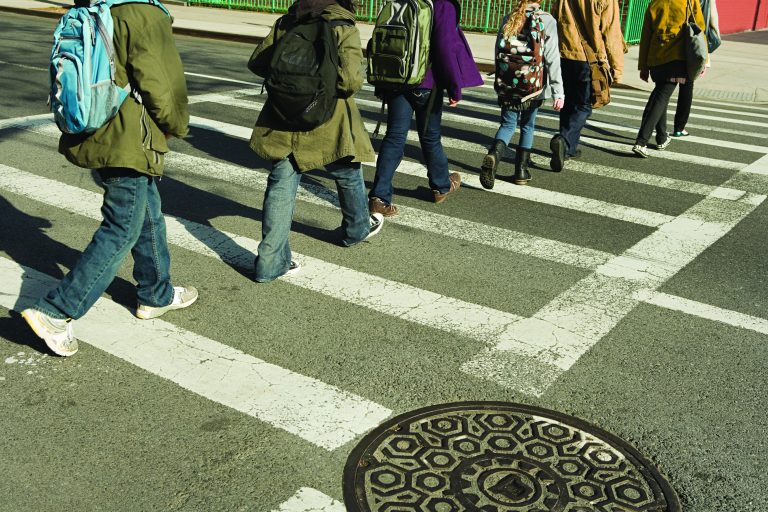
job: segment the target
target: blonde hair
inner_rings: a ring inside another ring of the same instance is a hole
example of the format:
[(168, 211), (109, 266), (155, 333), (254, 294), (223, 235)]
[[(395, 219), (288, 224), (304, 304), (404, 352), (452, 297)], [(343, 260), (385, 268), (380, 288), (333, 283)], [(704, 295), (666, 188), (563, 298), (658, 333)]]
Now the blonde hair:
[(528, 0), (518, 0), (518, 4), (515, 10), (512, 11), (509, 16), (507, 21), (502, 30), (503, 35), (505, 39), (509, 39), (517, 35), (521, 29), (525, 21), (525, 12), (529, 4), (534, 4), (539, 2)]

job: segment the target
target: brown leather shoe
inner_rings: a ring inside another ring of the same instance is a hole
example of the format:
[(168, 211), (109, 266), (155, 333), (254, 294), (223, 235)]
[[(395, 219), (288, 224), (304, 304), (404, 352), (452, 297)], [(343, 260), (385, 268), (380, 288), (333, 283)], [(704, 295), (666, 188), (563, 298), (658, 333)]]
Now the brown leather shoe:
[(385, 217), (390, 217), (394, 216), (398, 214), (398, 209), (395, 205), (386, 203), (378, 198), (374, 197), (374, 198), (369, 199), (369, 211), (371, 214), (375, 213), (379, 213)]
[(435, 203), (440, 203), (444, 201), (449, 195), (458, 191), (461, 185), (461, 177), (459, 173), (455, 172), (449, 175), (450, 185), (450, 189), (446, 193), (442, 193), (438, 191), (433, 190), (434, 200)]

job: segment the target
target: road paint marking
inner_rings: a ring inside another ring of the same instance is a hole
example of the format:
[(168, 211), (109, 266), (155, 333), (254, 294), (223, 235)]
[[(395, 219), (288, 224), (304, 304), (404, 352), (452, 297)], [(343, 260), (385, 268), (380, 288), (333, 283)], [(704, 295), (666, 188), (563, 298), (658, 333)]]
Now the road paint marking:
[(314, 489), (305, 487), (299, 489), (295, 495), (285, 502), (277, 509), (272, 512), (345, 512), (346, 509), (342, 503)]
[(682, 312), (689, 315), (718, 322), (739, 328), (749, 330), (768, 335), (768, 320), (733, 311), (676, 296), (651, 290), (639, 290), (635, 295), (638, 300), (650, 304), (667, 309)]
[[(280, 280), (327, 296), (421, 325), (484, 342), (490, 343), (511, 324), (519, 320), (520, 316), (464, 301), (340, 266), (294, 252), (293, 256), (303, 262), (302, 272), (292, 276), (285, 277)], [(250, 238), (219, 230), (181, 218), (165, 215), (169, 243), (244, 269), (251, 269), (259, 242)], [(102, 201), (102, 195), (0, 164), (0, 189), (52, 206), (96, 220), (101, 220), (100, 208)]]
[[(655, 290), (732, 229), (766, 199), (766, 195), (746, 194), (737, 199), (724, 199), (728, 192), (715, 191), (681, 215), (608, 262), (561, 294), (530, 317), (516, 322), (502, 335), (499, 343), (462, 365), (462, 371), (532, 395), (540, 396), (587, 351), (613, 329), (640, 301), (636, 293), (646, 290)], [(528, 366), (537, 368), (536, 375), (518, 373), (522, 358)]]
[[(531, 187), (523, 187), (503, 182), (499, 182), (490, 193), (513, 197), (549, 205), (601, 216), (623, 221), (651, 227), (656, 227), (670, 221), (673, 217), (668, 215), (569, 194)], [(193, 116), (190, 119), (190, 126), (220, 133), (249, 141), (252, 129), (224, 122)], [(418, 177), (424, 177), (427, 169), (419, 163), (403, 161), (398, 168), (397, 172)], [(479, 178), (476, 174), (461, 173), (463, 184), (482, 189)], [(409, 130), (409, 138), (418, 136)]]
[[(692, 154), (678, 153), (669, 150), (660, 152), (652, 151), (652, 157), (701, 165), (723, 169), (739, 170), (746, 164), (739, 162), (735, 162), (700, 156)], [(225, 93), (214, 93), (202, 95), (190, 101), (198, 102), (198, 98), (205, 98), (209, 101), (234, 107), (259, 111), (266, 99), (254, 98), (253, 101), (241, 99), (246, 96), (253, 95), (253, 91), (245, 90), (238, 90)], [(637, 158), (631, 151), (631, 143), (620, 143), (593, 137), (583, 136), (579, 139), (581, 144), (603, 150), (607, 149), (622, 153), (632, 158)], [(444, 111), (443, 119), (453, 121), (462, 125), (475, 126), (497, 130), (500, 122), (483, 119), (469, 118), (463, 115)], [(442, 141), (444, 147), (485, 154), (487, 147), (480, 144), (443, 136)], [(557, 129), (538, 126), (534, 134), (548, 139), (552, 134), (557, 133)], [(634, 129), (608, 123), (601, 123), (606, 127), (620, 131), (626, 131), (636, 133)], [(359, 105), (381, 106), (379, 102), (357, 98), (355, 102)], [(418, 141), (418, 135), (412, 130), (408, 130), (407, 141)], [(761, 152), (768, 151), (768, 147), (745, 145), (752, 147), (754, 151)], [(373, 123), (365, 123), (366, 129), (372, 132), (375, 126)], [(542, 117), (550, 117), (557, 120), (556, 115), (542, 114)], [(484, 109), (491, 109), (498, 114), (498, 108), (488, 107), (483, 106)], [(712, 139), (712, 143), (721, 144), (718, 140)]]
[(2, 119), (0, 121), (0, 130), (15, 128), (28, 130), (37, 127), (51, 124), (55, 127), (53, 123), (53, 116), (50, 112), (45, 114), (42, 114)]
[[(399, 215), (387, 219), (387, 225), (395, 224), (465, 241), (581, 268), (593, 269), (613, 256), (610, 253), (496, 227), (406, 206), (399, 206)], [(213, 178), (259, 190), (266, 190), (267, 174), (235, 165), (180, 153), (169, 153), (166, 157), (166, 176), (172, 177), (175, 170), (208, 178)], [(296, 198), (302, 201), (323, 206), (340, 207), (337, 194), (323, 186), (302, 182)]]
[[(325, 383), (266, 362), (228, 346), (186, 330), (159, 319), (148, 321), (138, 320), (123, 307), (106, 298), (100, 298), (89, 312), (74, 325), (78, 339), (153, 374), (173, 382), (187, 390), (263, 421), (297, 436), (327, 450), (334, 450), (374, 427), (392, 414), (391, 410)], [(0, 256), (0, 305), (20, 312), (57, 285), (57, 279)]]
[(0, 59), (0, 64), (4, 64), (25, 69), (33, 70), (38, 71), (50, 71), (46, 68), (36, 67), (23, 64), (9, 62), (1, 60)]
[(209, 79), (213, 80), (246, 85), (251, 85), (255, 87), (259, 87), (263, 84), (260, 82), (252, 82), (229, 78), (215, 76), (203, 74), (188, 72), (184, 72), (185, 76), (190, 76)]
[[(746, 110), (742, 110), (735, 112), (731, 109), (717, 108), (724, 105), (725, 103), (711, 100), (707, 101), (696, 97), (695, 103), (692, 106), (691, 111), (694, 112), (698, 110), (709, 112), (715, 112), (740, 115), (760, 118), (765, 120), (765, 113), (768, 109), (753, 106), (745, 104), (726, 104), (741, 109), (759, 110), (763, 112), (751, 112)], [(611, 93), (612, 98), (627, 101), (641, 102), (644, 106), (647, 102), (650, 92), (643, 97), (637, 97), (615, 94)], [(677, 102), (670, 102), (670, 107), (667, 112), (669, 117), (674, 117), (676, 110)], [(701, 107), (702, 104), (711, 105), (716, 105), (715, 107), (709, 106), (705, 107)]]
[(764, 156), (752, 163), (745, 167), (742, 171), (753, 174), (768, 175), (768, 155), (764, 155)]

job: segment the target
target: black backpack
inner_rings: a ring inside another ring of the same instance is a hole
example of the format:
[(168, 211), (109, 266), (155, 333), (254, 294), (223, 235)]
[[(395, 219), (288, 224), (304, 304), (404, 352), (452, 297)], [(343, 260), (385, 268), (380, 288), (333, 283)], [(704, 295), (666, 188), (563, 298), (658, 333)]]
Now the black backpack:
[(268, 75), (265, 82), (265, 87), (268, 93), (268, 103), (275, 115), (286, 128), (304, 131), (310, 130), (324, 123), (332, 117), (336, 107), (339, 58), (338, 53), (338, 44), (331, 28), (343, 24), (354, 25), (351, 20), (335, 20), (328, 22), (321, 17), (297, 19), (291, 14), (281, 17), (277, 22), (277, 26), (284, 26), (286, 30), (282, 37), (276, 42), (270, 62)]

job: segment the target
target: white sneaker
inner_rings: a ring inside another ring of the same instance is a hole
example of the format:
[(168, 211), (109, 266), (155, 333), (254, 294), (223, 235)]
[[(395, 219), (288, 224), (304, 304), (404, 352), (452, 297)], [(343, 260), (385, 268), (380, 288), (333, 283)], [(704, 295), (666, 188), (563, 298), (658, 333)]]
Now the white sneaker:
[(370, 228), (369, 234), (366, 236), (365, 240), (367, 240), (378, 234), (383, 226), (384, 216), (380, 213), (372, 213), (369, 218)]
[(169, 305), (161, 307), (155, 307), (139, 304), (136, 309), (135, 316), (144, 320), (156, 318), (169, 311), (188, 307), (196, 301), (198, 297), (198, 291), (193, 287), (174, 287), (174, 294), (172, 302)]
[(649, 154), (648, 153), (647, 148), (645, 145), (635, 144), (632, 148), (633, 153), (638, 156), (644, 158), (648, 158)]
[(670, 144), (672, 140), (672, 138), (671, 137), (667, 137), (665, 141), (662, 143), (656, 145), (656, 150), (661, 151), (665, 150)]
[(35, 309), (30, 308), (22, 311), (21, 315), (29, 325), (38, 337), (44, 340), (49, 349), (58, 355), (66, 357), (74, 355), (78, 350), (78, 343), (73, 334), (71, 320), (57, 319), (49, 316)]

